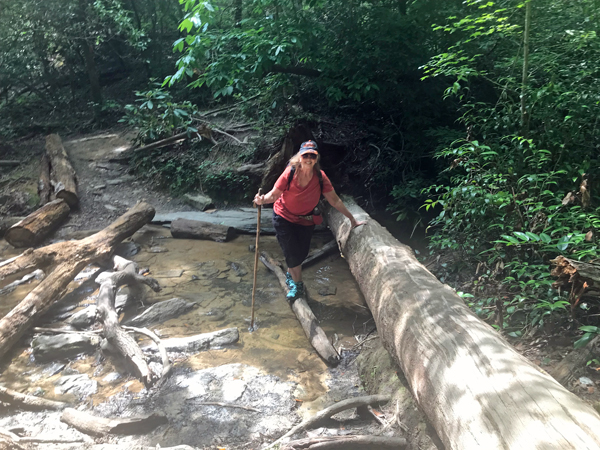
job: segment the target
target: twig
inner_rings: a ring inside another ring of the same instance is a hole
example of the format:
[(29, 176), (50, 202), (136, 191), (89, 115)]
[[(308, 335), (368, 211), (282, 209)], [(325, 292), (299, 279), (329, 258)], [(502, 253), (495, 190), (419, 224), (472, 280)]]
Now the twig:
[(94, 330), (80, 331), (65, 329), (58, 328), (54, 328), (34, 327), (33, 330), (34, 332), (43, 333), (64, 334), (62, 333), (69, 334), (99, 334), (103, 332), (103, 330)]
[(222, 134), (232, 139), (241, 145), (247, 145), (247, 143), (245, 142), (243, 142), (238, 139), (230, 134), (226, 132), (216, 128), (212, 128), (212, 131)]
[(262, 412), (254, 408), (236, 404), (232, 404), (216, 402), (196, 402), (195, 405), (199, 405), (218, 406), (224, 407), (237, 408), (242, 409), (254, 412)]

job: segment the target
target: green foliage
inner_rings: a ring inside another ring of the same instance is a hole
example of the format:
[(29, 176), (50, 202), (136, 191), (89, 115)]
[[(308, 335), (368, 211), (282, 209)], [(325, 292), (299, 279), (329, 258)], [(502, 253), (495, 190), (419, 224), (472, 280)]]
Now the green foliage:
[[(600, 119), (600, 93), (597, 74), (600, 70), (600, 42), (592, 19), (598, 17), (598, 9), (592, 1), (561, 3), (549, 1), (535, 2), (531, 37), (532, 52), (528, 84), (521, 85), (523, 1), (480, 2), (469, 0), (466, 15), (450, 17), (448, 24), (435, 27), (454, 39), (445, 52), (433, 57), (425, 67), (426, 78), (441, 77), (449, 83), (444, 96), (462, 101), (462, 122), (467, 130), (467, 137), (451, 140), (436, 152), (436, 158), (447, 167), (439, 176), (439, 182), (425, 190), (430, 197), (424, 203), (424, 209), (438, 208), (439, 214), (431, 223), (432, 236), (430, 242), (432, 251), (452, 251), (462, 262), (469, 261), (483, 274), (473, 284), (472, 291), (479, 296), (471, 304), (479, 314), (489, 318), (497, 301), (502, 300), (506, 314), (518, 324), (538, 325), (570, 309), (568, 300), (550, 289), (549, 260), (561, 253), (582, 261), (597, 258), (598, 244), (588, 237), (600, 228), (599, 192), (582, 189), (574, 202), (562, 202), (568, 192), (577, 193), (584, 178), (597, 178), (600, 156), (592, 144)], [(521, 110), (521, 95), (526, 97), (525, 115)]]
[[(577, 350), (577, 348), (581, 348), (587, 345), (592, 339), (600, 334), (600, 328), (595, 326), (583, 326), (578, 328), (585, 333), (580, 339), (575, 342), (574, 346)], [(597, 360), (593, 360), (588, 362), (588, 366), (591, 362), (594, 362), (599, 365), (600, 365)]]
[(174, 102), (171, 94), (166, 90), (161, 88), (159, 84), (155, 83), (156, 88), (142, 92), (136, 92), (138, 105), (125, 105), (125, 117), (119, 121), (139, 129), (136, 140), (142, 144), (171, 136), (183, 130), (193, 133), (198, 131), (192, 126), (193, 116), (198, 110), (189, 101), (179, 102)]

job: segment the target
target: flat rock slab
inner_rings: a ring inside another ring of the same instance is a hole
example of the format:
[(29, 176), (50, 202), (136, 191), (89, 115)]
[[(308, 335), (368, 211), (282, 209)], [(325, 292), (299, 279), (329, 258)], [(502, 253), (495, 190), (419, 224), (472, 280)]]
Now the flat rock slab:
[(163, 271), (155, 273), (152, 274), (153, 278), (177, 278), (181, 277), (184, 271), (185, 270), (179, 269), (173, 269), (171, 270)]
[[(178, 219), (185, 219), (213, 223), (233, 227), (238, 233), (247, 234), (256, 234), (257, 210), (252, 208), (242, 208), (234, 210), (219, 210), (212, 213), (198, 212), (183, 212), (160, 214), (156, 214), (151, 223), (160, 224), (168, 224)], [(272, 213), (270, 209), (265, 209), (261, 215), (261, 234), (275, 234), (272, 224)], [(315, 231), (320, 231), (328, 229), (322, 224), (316, 227)]]
[(81, 354), (86, 354), (93, 353), (100, 344), (101, 338), (95, 335), (89, 335), (64, 333), (50, 336), (45, 335), (41, 335), (34, 338), (31, 343), (33, 350), (33, 354), (36, 360), (42, 362), (59, 360), (71, 358)]
[(85, 398), (97, 393), (98, 389), (97, 381), (90, 379), (86, 374), (74, 374), (72, 375), (66, 375), (59, 378), (55, 383), (55, 393), (60, 394), (70, 393), (76, 395), (80, 398)]
[[(216, 348), (235, 343), (239, 340), (239, 332), (237, 328), (229, 328), (209, 333), (205, 333), (186, 337), (166, 339), (161, 341), (165, 348), (168, 352), (193, 353)], [(155, 346), (143, 347), (143, 350), (148, 350), (155, 351)]]
[(194, 307), (196, 303), (187, 301), (181, 298), (174, 298), (154, 304), (141, 314), (126, 322), (127, 324), (133, 326), (145, 326), (154, 323), (161, 323), (172, 318), (174, 318), (186, 313)]

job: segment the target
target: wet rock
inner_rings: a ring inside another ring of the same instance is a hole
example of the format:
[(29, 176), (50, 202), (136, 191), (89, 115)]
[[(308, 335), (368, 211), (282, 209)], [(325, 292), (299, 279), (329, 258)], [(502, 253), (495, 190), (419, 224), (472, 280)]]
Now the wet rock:
[[(217, 348), (235, 343), (239, 340), (239, 332), (237, 328), (230, 328), (202, 334), (180, 338), (174, 338), (162, 340), (162, 343), (168, 352), (183, 352), (190, 353)], [(143, 350), (156, 351), (154, 346), (146, 346)]]
[(82, 310), (77, 312), (67, 319), (65, 322), (77, 329), (83, 329), (88, 327), (95, 323), (97, 310), (96, 306), (92, 305)]
[(328, 285), (328, 286), (322, 288), (318, 290), (319, 295), (324, 296), (336, 295), (337, 291), (337, 287), (333, 286)]
[(62, 363), (55, 362), (48, 365), (48, 366), (43, 369), (43, 373), (48, 377), (50, 377), (60, 372), (64, 369), (66, 364)]
[(112, 383), (117, 381), (121, 379), (123, 377), (117, 372), (112, 372), (103, 377), (102, 380), (103, 382), (108, 383)]
[(41, 335), (34, 338), (31, 343), (33, 350), (33, 355), (37, 361), (51, 361), (71, 358), (81, 354), (89, 354), (94, 352), (99, 345), (101, 340), (100, 336), (77, 334), (60, 334), (49, 336)]
[(210, 321), (217, 322), (225, 319), (226, 315), (224, 311), (222, 309), (218, 308), (214, 308), (206, 313), (205, 314), (208, 318)]
[(164, 253), (168, 252), (168, 249), (164, 248), (166, 247), (157, 246), (153, 246), (147, 251), (150, 253)]
[(177, 278), (181, 277), (184, 271), (185, 270), (179, 269), (171, 269), (173, 270), (162, 271), (151, 275), (155, 278)]
[(241, 277), (237, 276), (231, 276), (227, 277), (227, 280), (233, 283), (240, 283), (241, 281)]
[(98, 392), (96, 391), (98, 386), (96, 381), (92, 380), (85, 374), (79, 374), (75, 375), (67, 375), (60, 378), (56, 381), (55, 393), (60, 394), (70, 393), (82, 398), (88, 397)]
[(245, 276), (248, 272), (245, 268), (241, 263), (232, 262), (231, 264), (231, 268), (233, 269), (237, 276), (241, 277)]
[(105, 204), (104, 207), (108, 210), (112, 212), (113, 212), (118, 210), (118, 208), (109, 204)]
[(200, 211), (204, 211), (210, 207), (213, 206), (213, 202), (211, 198), (205, 195), (198, 193), (193, 194), (185, 194), (183, 197), (184, 202), (199, 210)]
[(136, 243), (132, 241), (122, 242), (117, 245), (115, 249), (115, 254), (116, 254), (124, 258), (128, 259), (135, 255), (139, 253), (141, 247)]
[(194, 307), (196, 303), (187, 301), (181, 298), (173, 298), (155, 304), (153, 305), (141, 314), (133, 318), (127, 322), (129, 325), (136, 326), (143, 326), (154, 323), (161, 323), (172, 318), (174, 318), (186, 313)]

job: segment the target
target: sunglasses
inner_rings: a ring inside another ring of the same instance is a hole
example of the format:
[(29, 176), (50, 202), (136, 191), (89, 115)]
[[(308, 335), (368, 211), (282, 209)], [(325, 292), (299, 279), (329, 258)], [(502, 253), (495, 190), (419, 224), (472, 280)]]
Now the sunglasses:
[(306, 153), (301, 155), (303, 157), (301, 158), (310, 159), (315, 159), (315, 161), (318, 157), (319, 156), (313, 153)]

